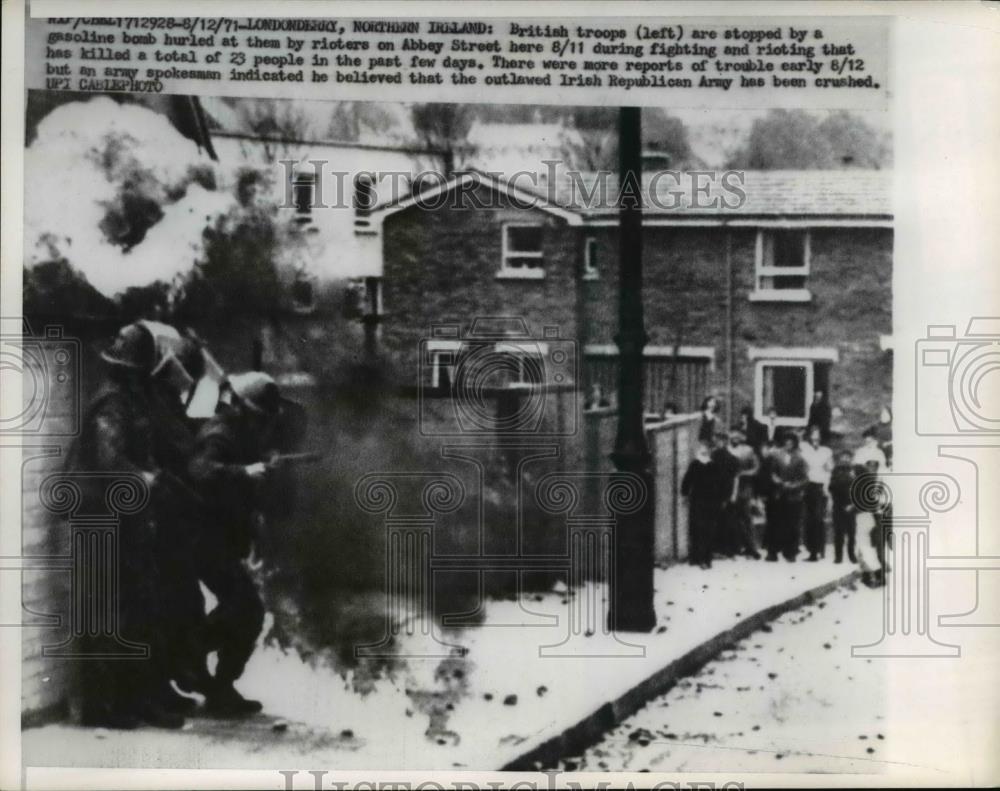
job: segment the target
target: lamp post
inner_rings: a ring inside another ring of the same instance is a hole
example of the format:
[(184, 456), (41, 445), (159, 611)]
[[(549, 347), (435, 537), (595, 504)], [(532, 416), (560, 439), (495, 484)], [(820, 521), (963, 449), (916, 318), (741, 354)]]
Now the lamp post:
[(648, 339), (644, 325), (642, 293), (642, 177), (641, 110), (636, 107), (622, 107), (619, 111), (619, 326), (615, 339), (619, 358), (618, 387), (618, 423), (615, 447), (611, 457), (617, 471), (638, 475), (645, 483), (646, 497), (639, 510), (617, 517), (608, 628), (617, 631), (652, 631), (656, 621), (653, 599), (654, 532), (653, 527), (653, 481), (644, 426), (644, 384), (643, 351)]

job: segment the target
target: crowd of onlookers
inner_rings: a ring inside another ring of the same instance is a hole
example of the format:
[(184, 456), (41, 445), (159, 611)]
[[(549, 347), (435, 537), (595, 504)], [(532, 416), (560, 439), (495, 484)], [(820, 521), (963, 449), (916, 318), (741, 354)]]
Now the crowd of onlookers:
[(833, 562), (842, 564), (845, 552), (850, 563), (860, 563), (865, 580), (875, 584), (883, 583), (886, 569), (884, 548), (889, 536), (890, 515), (879, 501), (851, 493), (859, 475), (880, 475), (891, 463), (891, 413), (885, 409), (878, 423), (864, 431), (862, 444), (854, 449), (841, 445), (835, 454), (831, 447), (831, 411), (822, 391), (816, 391), (804, 430), (779, 425), (772, 409), (766, 422), (757, 420), (749, 406), (741, 410), (737, 422), (726, 431), (720, 423), (718, 400), (710, 395), (702, 405), (696, 452), (684, 475), (681, 490), (689, 504), (690, 562), (708, 569), (714, 557), (744, 555), (776, 562), (780, 557), (794, 562), (804, 547), (807, 561), (816, 562), (826, 556), (829, 527), (833, 534)]

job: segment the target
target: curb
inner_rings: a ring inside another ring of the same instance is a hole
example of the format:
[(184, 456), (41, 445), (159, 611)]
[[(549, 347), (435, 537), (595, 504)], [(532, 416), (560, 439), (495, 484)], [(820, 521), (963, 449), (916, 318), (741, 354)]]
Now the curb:
[(650, 700), (668, 691), (682, 678), (692, 674), (706, 664), (728, 645), (747, 637), (766, 623), (786, 613), (824, 597), (838, 588), (860, 579), (861, 572), (856, 570), (839, 578), (810, 589), (794, 597), (759, 611), (697, 646), (648, 677), (615, 700), (603, 703), (593, 712), (555, 737), (551, 737), (504, 765), (500, 771), (537, 771), (538, 766), (551, 766), (562, 757), (577, 754), (600, 740), (604, 734), (640, 709)]

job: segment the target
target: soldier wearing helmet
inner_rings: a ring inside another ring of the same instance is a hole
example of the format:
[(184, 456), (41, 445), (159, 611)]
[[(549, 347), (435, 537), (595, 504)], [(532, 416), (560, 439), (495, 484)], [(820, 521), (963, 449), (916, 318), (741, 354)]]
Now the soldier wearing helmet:
[[(123, 638), (150, 646), (148, 661), (116, 661), (116, 657), (81, 663), (82, 721), (86, 724), (129, 729), (143, 723), (172, 728), (182, 727), (184, 718), (165, 708), (161, 694), (168, 685), (160, 624), (162, 611), (156, 550), (159, 513), (155, 497), (147, 507), (135, 514), (121, 516), (118, 531), (118, 623)], [(155, 431), (151, 405), (150, 374), (156, 363), (156, 344), (148, 328), (133, 323), (122, 328), (109, 348), (100, 355), (107, 365), (107, 379), (87, 409), (70, 464), (76, 470), (89, 474), (83, 487), (84, 507), (96, 514), (105, 510), (102, 475), (129, 473), (137, 476), (155, 490), (162, 471), (156, 459)]]
[(206, 709), (220, 716), (237, 716), (255, 713), (261, 709), (261, 703), (243, 697), (234, 687), (252, 653), (263, 623), (264, 607), (252, 577), (244, 562), (251, 549), (260, 500), (260, 487), (269, 469), (265, 461), (272, 444), (282, 400), (277, 384), (265, 373), (249, 372), (230, 376), (228, 380), (229, 403), (220, 404), (217, 414), (205, 424), (199, 434), (189, 468), (190, 477), (202, 494), (208, 510), (208, 518), (199, 540), (198, 560), (200, 578), (218, 599), (218, 605), (208, 616), (205, 650), (219, 652), (215, 676), (198, 691), (206, 695)]
[[(205, 600), (198, 582), (196, 543), (205, 518), (203, 501), (194, 491), (188, 476), (188, 465), (194, 451), (197, 427), (187, 415), (186, 408), (196, 384), (206, 372), (201, 344), (183, 336), (172, 326), (157, 321), (139, 321), (139, 325), (149, 330), (154, 339), (156, 349), (154, 366), (150, 373), (150, 406), (153, 428), (155, 457), (162, 470), (162, 497), (158, 499), (160, 523), (157, 536), (156, 557), (161, 579), (161, 633), (168, 675), (184, 688), (196, 686), (209, 675), (201, 649), (205, 624)], [(167, 686), (161, 697), (169, 708), (180, 711), (194, 709), (194, 700), (177, 695)]]

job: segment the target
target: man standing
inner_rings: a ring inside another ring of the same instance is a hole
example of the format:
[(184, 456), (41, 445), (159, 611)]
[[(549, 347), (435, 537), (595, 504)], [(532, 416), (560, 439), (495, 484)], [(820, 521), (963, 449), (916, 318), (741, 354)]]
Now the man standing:
[(729, 432), (729, 444), (725, 451), (733, 461), (727, 466), (734, 474), (729, 488), (725, 493), (729, 500), (725, 507), (728, 512), (729, 536), (736, 550), (754, 559), (760, 558), (753, 532), (751, 506), (754, 494), (754, 479), (759, 470), (760, 464), (756, 454), (746, 441), (746, 436), (738, 425)]
[(820, 430), (820, 435), (822, 444), (826, 445), (829, 441), (832, 413), (831, 408), (825, 397), (825, 393), (821, 390), (816, 390), (809, 411), (807, 425), (811, 426), (817, 426)]
[(754, 417), (753, 410), (750, 406), (744, 406), (740, 411), (738, 424), (741, 431), (744, 435), (748, 444), (758, 456), (761, 454), (763, 446), (768, 440), (768, 428)]
[(831, 449), (821, 444), (821, 429), (817, 426), (810, 426), (808, 433), (808, 442), (800, 451), (808, 469), (808, 483), (805, 490), (805, 543), (809, 554), (808, 561), (815, 562), (825, 554), (826, 537), (825, 532), (826, 497), (833, 467), (833, 455)]
[(715, 441), (711, 457), (717, 479), (715, 516), (716, 522), (713, 539), (713, 550), (728, 557), (735, 555), (737, 551), (737, 540), (733, 533), (733, 522), (731, 514), (735, 499), (736, 485), (741, 461), (730, 450), (730, 437), (726, 431), (719, 431), (714, 434)]
[(851, 490), (858, 473), (856, 468), (852, 463), (852, 453), (848, 450), (843, 450), (838, 453), (836, 463), (832, 472), (829, 487), (834, 535), (834, 563), (842, 563), (845, 540), (848, 558), (851, 563), (857, 563), (855, 548), (856, 520), (856, 509), (851, 496)]
[(699, 441), (695, 456), (688, 466), (681, 483), (681, 494), (688, 498), (689, 510), (689, 562), (703, 569), (709, 569), (712, 565), (713, 539), (718, 515), (719, 496), (718, 489), (718, 477), (708, 443)]
[[(159, 536), (162, 499), (159, 495), (160, 470), (156, 461), (149, 378), (155, 359), (155, 343), (149, 330), (135, 323), (122, 328), (110, 348), (101, 354), (108, 368), (106, 381), (88, 408), (70, 466), (75, 470), (86, 474), (91, 482), (84, 486), (84, 506), (91, 514), (105, 511), (102, 476), (126, 473), (140, 477), (154, 492), (149, 504), (138, 513), (122, 517), (117, 531), (118, 569), (118, 624), (123, 637), (149, 646), (149, 658), (124, 660), (114, 656), (81, 663), (82, 722), (86, 725), (130, 729), (144, 723), (173, 729), (183, 726), (185, 718), (163, 707), (163, 691), (169, 687), (162, 631), (162, 592), (156, 552)], [(87, 600), (81, 604), (94, 612), (99, 603)]]
[(216, 650), (219, 656), (215, 674), (204, 692), (208, 711), (221, 716), (239, 716), (260, 712), (261, 702), (244, 698), (234, 687), (253, 651), (263, 623), (264, 606), (245, 561), (250, 552), (259, 517), (260, 488), (269, 469), (264, 460), (269, 452), (280, 409), (281, 398), (277, 385), (271, 377), (260, 371), (229, 376), (231, 403), (221, 405), (218, 414), (207, 422), (199, 434), (189, 472), (207, 504), (208, 519), (199, 542), (199, 576), (218, 600), (218, 606), (208, 615), (206, 651)]
[(780, 492), (774, 481), (778, 460), (782, 452), (781, 448), (775, 447), (771, 440), (765, 440), (761, 452), (760, 469), (758, 473), (756, 485), (757, 492), (763, 501), (765, 522), (764, 539), (763, 543), (766, 551), (766, 560), (775, 563), (782, 548), (780, 530)]
[(798, 435), (788, 430), (783, 437), (783, 449), (775, 455), (772, 476), (777, 500), (778, 530), (777, 541), (786, 560), (794, 563), (800, 546), (804, 490), (809, 481), (807, 465), (800, 452)]

